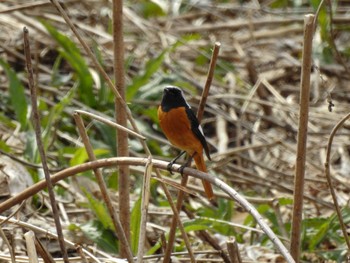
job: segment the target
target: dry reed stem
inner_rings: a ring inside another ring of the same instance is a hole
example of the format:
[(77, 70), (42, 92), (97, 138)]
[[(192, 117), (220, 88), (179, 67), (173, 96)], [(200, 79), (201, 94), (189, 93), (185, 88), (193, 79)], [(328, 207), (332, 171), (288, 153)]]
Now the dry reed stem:
[[(1, 226), (0, 228), (0, 236), (2, 239), (4, 243), (8, 248), (10, 254), (11, 260), (12, 263), (16, 263), (16, 261), (15, 254), (7, 237), (2, 228)], [(8, 221), (11, 219), (7, 218), (3, 221)]]
[[(125, 101), (125, 83), (124, 60), (124, 49), (123, 26), (123, 0), (112, 0), (113, 32), (113, 53), (114, 57), (113, 61), (114, 67), (114, 76), (116, 88), (118, 91), (123, 101)], [(130, 174), (128, 166), (119, 166), (118, 182), (119, 204), (119, 212), (120, 220), (124, 230), (127, 239), (130, 244)], [(129, 156), (129, 143), (128, 134), (122, 130), (118, 130), (116, 134), (116, 148), (117, 156)], [(118, 124), (125, 127), (127, 126), (127, 118), (126, 109), (119, 99), (115, 98), (115, 117)], [(123, 258), (127, 253), (126, 249), (122, 243), (120, 249), (120, 254)]]
[(80, 110), (73, 111), (81, 115), (85, 115), (91, 118), (92, 119), (98, 120), (98, 121), (117, 129), (121, 130), (141, 140), (146, 140), (146, 137), (145, 137), (140, 134), (133, 131), (119, 124), (102, 117), (92, 113), (86, 111)]
[(37, 105), (37, 99), (36, 88), (34, 82), (34, 77), (33, 70), (31, 62), (31, 56), (29, 40), (29, 33), (28, 29), (24, 27), (23, 29), (24, 47), (24, 51), (26, 59), (26, 65), (28, 76), (28, 83), (30, 90), (31, 94), (32, 114), (32, 119), (35, 132), (36, 140), (37, 145), (43, 168), (46, 182), (47, 180), (48, 192), (49, 196), (56, 229), (58, 235), (58, 239), (62, 255), (63, 255), (64, 262), (69, 263), (68, 255), (65, 247), (63, 233), (59, 216), (59, 212), (55, 198), (55, 194), (53, 189), (53, 185), (51, 181), (50, 174), (47, 163), (46, 155), (42, 141), (41, 136), (41, 128), (39, 111)]
[[(11, 219), (7, 221), (9, 222), (8, 223), (17, 225), (18, 226), (26, 229), (31, 230), (35, 233), (39, 233), (51, 238), (55, 239), (59, 239), (58, 238), (57, 234), (54, 233), (49, 231), (50, 230), (44, 229), (39, 227), (20, 220), (15, 219)], [(87, 250), (86, 249), (82, 249), (85, 255), (86, 255), (93, 261), (98, 263), (102, 263), (100, 260)], [(66, 240), (63, 241), (70, 247), (74, 249), (76, 244), (70, 241)], [(4, 216), (0, 216), (0, 221), (2, 222), (8, 219)], [(44, 182), (46, 184), (46, 180), (44, 180), (40, 182)], [(44, 189), (46, 186), (45, 184)], [(15, 260), (14, 263), (16, 263)], [(46, 261), (49, 262), (51, 261)]]
[[(125, 256), (129, 262), (133, 263), (133, 256), (126, 233), (121, 221), (118, 216), (113, 206), (112, 201), (108, 193), (107, 187), (104, 180), (100, 169), (93, 169), (94, 173), (101, 191), (101, 194), (105, 202), (110, 215), (114, 226), (121, 244), (124, 248), (125, 255), (120, 255), (123, 257)], [(90, 161), (95, 161), (96, 159), (94, 152), (89, 140), (83, 121), (78, 113), (74, 113), (74, 118), (77, 125), (78, 130), (83, 142), (88, 155)]]
[(340, 208), (337, 200), (337, 196), (334, 189), (330, 173), (330, 157), (333, 139), (336, 133), (341, 126), (350, 118), (350, 114), (348, 114), (338, 122), (331, 132), (328, 140), (327, 147), (325, 165), (324, 163), (325, 169), (325, 173), (328, 184), (332, 197), (333, 201), (341, 228), (342, 230), (345, 241), (348, 248), (348, 256), (350, 253), (350, 243), (348, 235), (347, 228), (344, 222)]
[(34, 232), (30, 230), (31, 231), (26, 232), (24, 235), (26, 243), (28, 257), (29, 259), (29, 263), (37, 263), (39, 262), (38, 257), (36, 252), (35, 243), (35, 237)]
[(52, 257), (49, 251), (48, 250), (47, 246), (45, 246), (42, 244), (37, 236), (35, 236), (35, 246), (38, 253), (41, 257), (45, 263), (55, 263), (55, 261)]
[(304, 186), (305, 168), (307, 149), (308, 111), (309, 113), (310, 83), (311, 65), (313, 30), (314, 15), (310, 14), (304, 16), (304, 35), (302, 61), (301, 81), (300, 88), (300, 102), (299, 123), (297, 143), (297, 150), (295, 171), (294, 192), (294, 199), (291, 235), (291, 246), (290, 244), (291, 254), (296, 262), (299, 262), (300, 256), (301, 232), (302, 216), (303, 208)]
[(232, 238), (226, 242), (227, 248), (228, 253), (231, 261), (231, 263), (242, 263), (242, 260), (240, 255), (238, 246), (236, 241), (235, 238)]
[(144, 250), (144, 246), (146, 237), (146, 233), (147, 217), (148, 212), (149, 198), (150, 182), (152, 171), (152, 161), (151, 157), (148, 157), (149, 161), (146, 165), (144, 174), (142, 191), (141, 210), (141, 217), (140, 230), (138, 246), (137, 259), (136, 263), (142, 263)]

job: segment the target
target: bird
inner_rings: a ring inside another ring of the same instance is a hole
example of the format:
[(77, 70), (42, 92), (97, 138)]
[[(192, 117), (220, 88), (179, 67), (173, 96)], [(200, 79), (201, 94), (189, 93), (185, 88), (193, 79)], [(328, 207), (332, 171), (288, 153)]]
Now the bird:
[[(164, 88), (161, 103), (158, 108), (158, 114), (159, 124), (163, 132), (171, 144), (187, 153), (187, 154), (193, 158), (197, 169), (203, 172), (207, 172), (206, 164), (204, 159), (203, 152), (204, 151), (208, 159), (211, 160), (208, 145), (202, 129), (196, 116), (192, 110), (191, 107), (186, 100), (183, 92), (179, 87), (173, 86), (168, 86)], [(202, 180), (204, 190), (208, 199), (212, 200), (214, 197), (213, 189), (209, 181)], [(173, 163), (179, 156), (170, 163), (170, 167)]]

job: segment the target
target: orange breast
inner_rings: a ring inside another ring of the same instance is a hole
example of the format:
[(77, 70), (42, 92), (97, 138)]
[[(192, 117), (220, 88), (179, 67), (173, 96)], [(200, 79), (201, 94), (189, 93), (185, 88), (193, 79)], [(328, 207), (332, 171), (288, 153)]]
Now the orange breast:
[(172, 109), (168, 112), (162, 112), (160, 106), (158, 109), (158, 116), (160, 125), (165, 135), (172, 144), (177, 147), (187, 152), (192, 155), (196, 152), (202, 156), (203, 148), (201, 143), (197, 137), (193, 133), (191, 129), (191, 125), (188, 118), (184, 107), (181, 107)]

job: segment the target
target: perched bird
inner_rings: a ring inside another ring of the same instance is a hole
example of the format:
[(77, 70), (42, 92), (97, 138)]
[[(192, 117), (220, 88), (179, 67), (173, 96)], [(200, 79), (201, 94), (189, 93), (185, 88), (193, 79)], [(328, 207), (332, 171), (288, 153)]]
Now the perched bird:
[[(207, 172), (206, 166), (203, 155), (203, 148), (208, 159), (210, 160), (209, 149), (201, 127), (196, 116), (187, 102), (181, 89), (174, 86), (169, 86), (164, 89), (164, 91), (161, 103), (158, 109), (158, 117), (160, 126), (168, 140), (175, 146), (184, 151), (192, 157), (198, 170), (205, 172)], [(210, 201), (214, 196), (211, 184), (207, 180), (202, 180), (205, 192)]]

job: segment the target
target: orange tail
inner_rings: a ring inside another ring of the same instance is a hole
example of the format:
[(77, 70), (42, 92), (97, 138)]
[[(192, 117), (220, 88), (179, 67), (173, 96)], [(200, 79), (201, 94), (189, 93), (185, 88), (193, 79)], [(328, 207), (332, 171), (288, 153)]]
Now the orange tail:
[[(203, 172), (207, 172), (206, 165), (204, 161), (203, 154), (199, 154), (197, 153), (193, 156), (197, 169)], [(208, 181), (204, 180), (202, 180), (204, 190), (209, 200), (211, 200), (215, 197), (214, 196), (213, 190), (211, 185)]]

